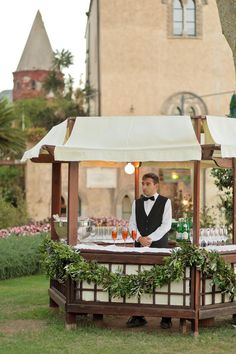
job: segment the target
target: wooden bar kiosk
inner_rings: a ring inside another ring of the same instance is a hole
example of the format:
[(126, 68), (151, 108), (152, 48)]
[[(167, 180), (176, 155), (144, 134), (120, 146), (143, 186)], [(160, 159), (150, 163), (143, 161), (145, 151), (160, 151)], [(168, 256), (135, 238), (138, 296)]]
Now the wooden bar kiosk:
[[(200, 222), (200, 178), (201, 160), (211, 161), (216, 166), (232, 168), (234, 176), (234, 214), (232, 248), (221, 247), (220, 255), (236, 270), (236, 148), (231, 137), (236, 128), (236, 120), (224, 117), (175, 117), (79, 117), (75, 119), (70, 119), (53, 128), (42, 141), (33, 148), (25, 153), (23, 160), (31, 159), (34, 163), (52, 163), (52, 192), (51, 215), (60, 214), (61, 188), (61, 163), (68, 163), (68, 200), (67, 223), (67, 243), (72, 246), (77, 245), (78, 197), (79, 193), (78, 182), (78, 166), (81, 161), (111, 161), (118, 162), (137, 161), (144, 162), (175, 161), (193, 161), (193, 198), (194, 202), (193, 225), (193, 243), (199, 246)], [(191, 320), (194, 335), (198, 335), (199, 329), (199, 321), (213, 318), (219, 316), (236, 314), (236, 301), (226, 294), (222, 294), (217, 287), (211, 285), (211, 279), (207, 279), (198, 269), (189, 267), (185, 269), (183, 280), (171, 282), (167, 285), (160, 288), (156, 288), (153, 294), (143, 294), (138, 297), (124, 298), (112, 298), (109, 293), (95, 284), (82, 281), (74, 281), (70, 279), (63, 283), (54, 278), (50, 280), (49, 294), (51, 307), (62, 307), (65, 311), (65, 324), (68, 329), (76, 326), (76, 316), (84, 313), (102, 317), (104, 315), (136, 315), (179, 318), (182, 331), (186, 331), (186, 321)], [(80, 254), (88, 261), (93, 260), (114, 272), (119, 268), (126, 274), (133, 274), (157, 264), (163, 264), (163, 259), (171, 253), (156, 249), (152, 252), (128, 252), (125, 247), (122, 252), (111, 251), (105, 247), (98, 249), (84, 246), (80, 250)], [(139, 196), (139, 163), (135, 163), (135, 198)], [(226, 132), (221, 141), (217, 134), (222, 123)], [(58, 237), (52, 220), (51, 229), (51, 238), (56, 241)], [(201, 139), (204, 134), (206, 143), (201, 145)], [(227, 143), (230, 147), (227, 152)]]

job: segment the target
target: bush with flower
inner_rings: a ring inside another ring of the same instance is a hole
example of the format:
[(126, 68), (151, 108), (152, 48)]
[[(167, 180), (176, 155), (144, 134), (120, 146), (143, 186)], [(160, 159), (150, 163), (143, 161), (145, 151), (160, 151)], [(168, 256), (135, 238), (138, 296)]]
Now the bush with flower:
[(37, 223), (32, 223), (28, 225), (18, 226), (6, 228), (4, 229), (0, 229), (0, 238), (4, 238), (8, 237), (12, 235), (21, 236), (28, 236), (45, 233), (51, 232), (50, 231), (51, 228), (49, 223), (35, 222)]

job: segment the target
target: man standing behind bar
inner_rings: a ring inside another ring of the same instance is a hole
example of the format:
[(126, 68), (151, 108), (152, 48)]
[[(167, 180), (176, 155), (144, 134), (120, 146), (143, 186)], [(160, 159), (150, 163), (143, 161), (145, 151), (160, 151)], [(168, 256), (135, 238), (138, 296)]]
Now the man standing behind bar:
[[(131, 215), (129, 225), (129, 231), (136, 230), (137, 232), (137, 241), (135, 241), (135, 247), (168, 248), (168, 237), (167, 233), (171, 228), (172, 215), (171, 200), (157, 193), (159, 182), (159, 177), (153, 173), (147, 173), (142, 178), (142, 184), (143, 196), (139, 199), (133, 202)], [(133, 316), (128, 319), (127, 326), (130, 327), (136, 327), (145, 325), (147, 322), (143, 316)], [(165, 329), (170, 328), (172, 325), (171, 318), (167, 317), (163, 317), (161, 321), (161, 327)]]

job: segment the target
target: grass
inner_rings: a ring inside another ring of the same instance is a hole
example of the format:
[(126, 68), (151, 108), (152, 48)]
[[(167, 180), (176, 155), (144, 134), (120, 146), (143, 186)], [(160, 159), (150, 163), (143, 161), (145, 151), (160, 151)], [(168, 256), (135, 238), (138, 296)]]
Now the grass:
[(126, 317), (118, 317), (106, 316), (103, 321), (93, 322), (91, 318), (78, 318), (78, 328), (73, 331), (65, 331), (64, 326), (64, 315), (62, 311), (53, 310), (48, 307), (48, 297), (47, 293), (48, 281), (43, 275), (35, 275), (0, 282), (0, 354), (34, 354), (38, 353), (43, 354), (77, 353), (82, 354), (134, 354), (152, 354), (157, 353), (164, 354), (175, 353), (208, 354), (235, 353), (236, 343), (236, 329), (231, 324), (231, 317), (223, 318), (217, 321), (214, 327), (200, 330), (200, 336), (195, 338), (190, 334), (184, 336), (178, 333), (177, 321), (174, 321), (174, 328), (166, 331), (161, 330), (158, 323), (159, 319), (149, 319), (149, 325), (143, 328), (131, 329), (125, 329)]

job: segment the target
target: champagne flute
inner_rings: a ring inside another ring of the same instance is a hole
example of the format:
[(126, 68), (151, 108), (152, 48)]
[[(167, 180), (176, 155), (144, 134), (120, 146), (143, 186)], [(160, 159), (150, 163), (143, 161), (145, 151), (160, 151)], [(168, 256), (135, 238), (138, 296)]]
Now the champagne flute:
[(137, 231), (134, 229), (133, 228), (131, 232), (131, 236), (134, 242), (135, 240), (136, 242), (137, 236)]
[(114, 246), (115, 244), (115, 242), (117, 238), (117, 229), (118, 228), (114, 227), (112, 229), (112, 238), (114, 242)]
[(128, 231), (127, 227), (124, 227), (122, 230), (122, 238), (124, 241), (124, 246), (126, 246), (126, 242), (128, 235)]

